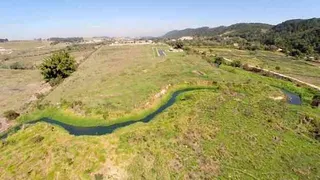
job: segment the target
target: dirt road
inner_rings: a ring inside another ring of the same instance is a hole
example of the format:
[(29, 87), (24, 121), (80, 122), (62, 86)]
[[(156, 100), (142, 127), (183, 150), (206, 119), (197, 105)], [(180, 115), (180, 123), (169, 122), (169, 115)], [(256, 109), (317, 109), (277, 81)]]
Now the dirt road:
[[(257, 67), (251, 65), (247, 65), (251, 68), (256, 68), (262, 70), (260, 71), (264, 71), (272, 74), (283, 78), (290, 79), (292, 81), (300, 83), (306, 85), (319, 91), (320, 91), (320, 87), (298, 79), (290, 76), (286, 75), (276, 72), (270, 70)], [(233, 62), (233, 60), (225, 58), (223, 59), (229, 62)]]

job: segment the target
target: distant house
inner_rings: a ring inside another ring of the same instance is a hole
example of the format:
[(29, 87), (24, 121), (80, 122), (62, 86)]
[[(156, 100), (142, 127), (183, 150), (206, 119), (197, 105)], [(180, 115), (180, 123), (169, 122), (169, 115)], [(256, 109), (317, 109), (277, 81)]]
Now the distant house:
[(193, 40), (193, 37), (191, 36), (185, 36), (178, 39), (182, 41), (187, 40)]

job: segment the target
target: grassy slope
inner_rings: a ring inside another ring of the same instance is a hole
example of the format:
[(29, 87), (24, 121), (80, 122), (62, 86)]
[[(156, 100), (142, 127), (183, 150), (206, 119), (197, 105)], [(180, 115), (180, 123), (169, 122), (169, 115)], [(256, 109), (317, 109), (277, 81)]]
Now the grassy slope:
[[(320, 175), (320, 146), (318, 142), (306, 136), (306, 129), (309, 125), (299, 123), (307, 115), (319, 120), (320, 114), (318, 110), (312, 109), (307, 105), (311, 97), (311, 92), (303, 88), (298, 88), (290, 83), (272, 79), (229, 67), (223, 66), (219, 69), (213, 68), (200, 59), (194, 56), (184, 56), (180, 54), (169, 54), (169, 59), (151, 64), (154, 68), (145, 73), (138, 71), (123, 79), (115, 73), (111, 74), (122, 81), (112, 81), (113, 77), (107, 77), (110, 83), (101, 84), (109, 88), (101, 88), (101, 94), (107, 94), (102, 90), (111, 88), (114, 92), (123, 93), (125, 97), (120, 107), (127, 108), (129, 112), (135, 112), (143, 107), (136, 107), (125, 99), (134, 97), (128, 91), (132, 90), (137, 96), (136, 101), (143, 105), (145, 101), (159, 91), (161, 87), (169, 83), (213, 81), (218, 82), (219, 90), (205, 90), (194, 92), (189, 92), (179, 97), (179, 101), (148, 124), (139, 123), (119, 130), (110, 135), (95, 137), (76, 137), (68, 135), (63, 129), (44, 124), (38, 124), (10, 136), (5, 144), (0, 144), (0, 179), (24, 179), (28, 178), (39, 179), (46, 177), (53, 178), (72, 179), (81, 178), (88, 179), (100, 174), (107, 178), (156, 179), (197, 179), (201, 178), (264, 179), (317, 179)], [(279, 90), (273, 86), (284, 87), (303, 95), (305, 105), (301, 106), (295, 106), (289, 105), (282, 101), (270, 100), (269, 95), (280, 95)], [(152, 78), (150, 82), (141, 81), (130, 84), (129, 78), (139, 79)], [(124, 89), (112, 89), (113, 85), (123, 81)], [(93, 103), (97, 95), (93, 93), (88, 93), (93, 100), (84, 102), (88, 104)], [(152, 56), (152, 51), (141, 47), (135, 51), (146, 52)], [(136, 68), (136, 64), (129, 64), (125, 69), (129, 71)], [(196, 70), (207, 73), (204, 77), (191, 72)], [(150, 62), (141, 58), (141, 67), (145, 63), (154, 63), (155, 59)], [(140, 90), (151, 86), (151, 91), (144, 92)], [(95, 72), (101, 73), (98, 66)], [(76, 87), (69, 78), (72, 87)], [(81, 100), (86, 96), (80, 94)], [(117, 101), (115, 97), (110, 102)], [(121, 114), (127, 113), (120, 110)]]
[[(205, 61), (194, 61), (195, 57), (188, 57), (180, 53), (172, 54), (167, 58), (159, 57), (154, 58), (151, 46), (135, 46), (109, 47), (105, 46), (98, 52), (81, 65), (78, 71), (52, 92), (45, 100), (54, 104), (59, 102), (63, 99), (73, 102), (81, 100), (83, 104), (83, 113), (90, 112), (93, 114), (109, 114), (109, 119), (119, 118), (126, 114), (139, 112), (149, 106), (148, 103), (151, 104), (159, 99), (154, 99), (153, 96), (163, 88), (170, 84), (175, 85), (187, 82), (195, 82), (199, 80), (208, 80), (216, 79), (224, 72), (220, 70), (212, 71), (212, 69)], [(208, 75), (201, 77), (191, 71), (200, 69)]]

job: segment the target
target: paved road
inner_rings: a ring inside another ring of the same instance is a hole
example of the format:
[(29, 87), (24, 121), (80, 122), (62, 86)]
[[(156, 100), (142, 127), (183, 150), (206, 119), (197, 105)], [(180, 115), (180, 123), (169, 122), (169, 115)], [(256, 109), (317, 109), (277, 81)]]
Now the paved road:
[(166, 52), (165, 54), (164, 50), (160, 49), (158, 50), (159, 56), (166, 56)]

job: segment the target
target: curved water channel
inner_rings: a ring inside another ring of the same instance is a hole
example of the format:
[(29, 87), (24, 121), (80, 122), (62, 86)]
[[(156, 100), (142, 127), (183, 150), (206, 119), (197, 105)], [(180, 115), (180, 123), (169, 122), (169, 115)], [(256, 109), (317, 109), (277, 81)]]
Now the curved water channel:
[(71, 125), (49, 118), (43, 118), (25, 123), (18, 126), (14, 127), (0, 137), (0, 139), (4, 139), (5, 138), (12, 132), (18, 131), (19, 130), (25, 125), (30, 125), (35, 124), (41, 122), (45, 122), (53, 125), (57, 125), (62, 127), (63, 128), (71, 134), (76, 136), (87, 135), (96, 136), (110, 134), (116, 130), (120, 128), (124, 127), (140, 122), (147, 123), (175, 103), (178, 96), (183, 93), (198, 90), (209, 90), (209, 89), (213, 90), (213, 88), (189, 88), (187, 89), (179, 90), (173, 93), (171, 97), (165, 104), (161, 106), (155, 111), (141, 119), (137, 120), (130, 120), (125, 122), (117, 123), (112, 125), (106, 126), (102, 126), (84, 127)]
[[(183, 93), (198, 90), (205, 90), (205, 89), (209, 90), (209, 89), (213, 90), (213, 88), (188, 88), (190, 89), (179, 90), (173, 93), (171, 97), (165, 104), (161, 106), (155, 111), (150, 114), (139, 120), (130, 120), (125, 122), (117, 123), (112, 125), (106, 126), (102, 126), (84, 127), (71, 125), (49, 118), (42, 118), (38, 120), (31, 121), (12, 128), (4, 134), (0, 136), (0, 139), (4, 139), (7, 138), (10, 133), (15, 132), (19, 130), (25, 125), (30, 125), (42, 122), (48, 123), (52, 125), (57, 125), (63, 128), (71, 134), (77, 136), (81, 136), (85, 135), (96, 136), (110, 134), (116, 130), (139, 122), (147, 123), (149, 122), (159, 114), (171, 106), (176, 102), (177, 96), (178, 96)], [(288, 97), (287, 100), (288, 103), (297, 105), (301, 105), (301, 98), (297, 95), (288, 91), (284, 90), (281, 91)]]

